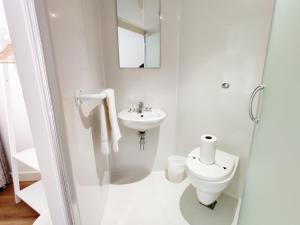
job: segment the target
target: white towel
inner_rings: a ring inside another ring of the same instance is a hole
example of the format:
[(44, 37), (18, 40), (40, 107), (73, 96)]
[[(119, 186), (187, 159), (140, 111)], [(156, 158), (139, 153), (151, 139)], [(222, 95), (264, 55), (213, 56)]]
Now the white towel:
[(108, 127), (109, 129), (107, 122), (107, 115), (105, 107), (106, 102), (104, 100), (99, 106), (100, 119), (100, 123), (101, 147), (102, 154), (107, 155), (109, 154), (109, 144)]
[(107, 89), (103, 91), (106, 95), (106, 100), (108, 109), (108, 113), (111, 131), (112, 142), (113, 150), (114, 152), (118, 152), (119, 148), (118, 147), (118, 142), (121, 137), (121, 133), (119, 128), (117, 115), (116, 111), (115, 100), (114, 90), (110, 89)]

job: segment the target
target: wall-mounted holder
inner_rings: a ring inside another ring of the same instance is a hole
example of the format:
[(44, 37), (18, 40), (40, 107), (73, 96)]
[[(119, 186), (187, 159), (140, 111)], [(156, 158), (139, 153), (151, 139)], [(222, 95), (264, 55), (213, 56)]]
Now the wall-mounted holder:
[(102, 100), (104, 100), (106, 98), (106, 94), (103, 92), (91, 94), (89, 93), (84, 93), (86, 92), (82, 89), (77, 89), (75, 92), (74, 96), (76, 103), (78, 106), (82, 105), (84, 101), (91, 100), (97, 101)]

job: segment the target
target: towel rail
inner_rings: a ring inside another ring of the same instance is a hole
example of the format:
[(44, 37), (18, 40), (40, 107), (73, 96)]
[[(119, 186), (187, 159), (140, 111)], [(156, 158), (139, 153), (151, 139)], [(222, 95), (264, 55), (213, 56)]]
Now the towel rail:
[(82, 101), (91, 100), (102, 100), (106, 98), (106, 94), (103, 92), (91, 94), (89, 93), (84, 93), (84, 90), (80, 89), (78, 90), (76, 90), (75, 93), (74, 98), (75, 96), (75, 100), (78, 106), (79, 106), (84, 102)]

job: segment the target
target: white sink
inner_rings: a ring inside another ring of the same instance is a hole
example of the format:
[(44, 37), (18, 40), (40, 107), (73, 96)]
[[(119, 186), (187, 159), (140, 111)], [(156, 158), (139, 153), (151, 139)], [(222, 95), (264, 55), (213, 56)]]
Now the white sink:
[(146, 130), (154, 128), (160, 125), (166, 117), (166, 113), (163, 111), (159, 109), (152, 109), (152, 111), (146, 111), (139, 114), (139, 113), (135, 112), (131, 112), (130, 113), (128, 109), (125, 109), (120, 112), (118, 116), (124, 126), (133, 129), (140, 131), (146, 131)]

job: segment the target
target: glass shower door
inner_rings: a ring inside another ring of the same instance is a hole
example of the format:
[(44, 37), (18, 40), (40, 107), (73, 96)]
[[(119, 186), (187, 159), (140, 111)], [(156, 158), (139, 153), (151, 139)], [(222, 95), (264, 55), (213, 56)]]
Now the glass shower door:
[(256, 129), (251, 155), (247, 181), (240, 217), (239, 225), (300, 225), (300, 129), (300, 22), (300, 0), (277, 0), (275, 8), (271, 35), (266, 63), (264, 78), (264, 83), (266, 86), (263, 97), (260, 121)]

